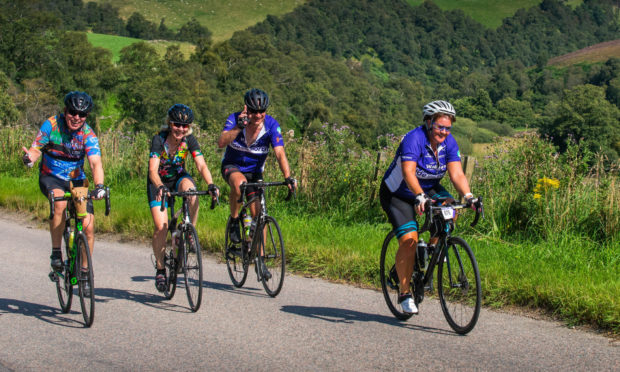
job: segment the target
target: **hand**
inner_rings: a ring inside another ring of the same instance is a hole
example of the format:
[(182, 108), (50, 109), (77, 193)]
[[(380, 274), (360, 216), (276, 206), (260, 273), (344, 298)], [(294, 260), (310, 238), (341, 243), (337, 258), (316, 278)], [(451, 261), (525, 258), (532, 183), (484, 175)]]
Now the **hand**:
[(158, 187), (158, 192), (156, 198), (157, 201), (161, 201), (164, 195), (167, 195), (169, 192), (168, 188), (164, 185), (162, 185)]
[(24, 150), (24, 156), (23, 154), (22, 160), (24, 164), (25, 165), (30, 168), (32, 168), (34, 164), (35, 163), (31, 160), (29, 152), (25, 147), (22, 147), (23, 152)]
[(483, 207), (482, 203), (479, 198), (474, 198), (473, 194), (469, 193), (465, 195), (465, 204), (472, 208), (474, 210), (479, 213), (481, 213), (483, 209)]
[(97, 184), (93, 192), (93, 193), (92, 197), (97, 200), (99, 200), (105, 197), (106, 193), (106, 190), (104, 185), (102, 184)]
[(295, 191), (297, 186), (297, 182), (295, 178), (291, 177), (287, 177), (286, 179), (285, 177), (285, 182), (291, 191), (292, 192), (294, 192)]
[(220, 194), (219, 189), (215, 184), (209, 184), (207, 189), (209, 193), (213, 198), (217, 198), (219, 195)]
[(249, 123), (249, 118), (247, 112), (247, 105), (244, 105), (244, 109), (243, 110), (239, 115), (237, 121), (237, 127), (238, 127), (243, 130), (245, 128), (246, 128)]
[(415, 209), (419, 216), (420, 215), (424, 212), (426, 202), (430, 199), (426, 197), (425, 193), (421, 193), (416, 195), (416, 202)]

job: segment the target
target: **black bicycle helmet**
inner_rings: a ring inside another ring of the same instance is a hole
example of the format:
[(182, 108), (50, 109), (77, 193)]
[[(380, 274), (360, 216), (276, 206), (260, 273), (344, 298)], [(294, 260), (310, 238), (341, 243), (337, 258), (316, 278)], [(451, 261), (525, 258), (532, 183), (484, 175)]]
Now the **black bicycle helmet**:
[(186, 124), (190, 124), (193, 122), (194, 118), (193, 112), (191, 108), (186, 105), (182, 104), (175, 104), (169, 108), (168, 113), (168, 117), (171, 122)]
[(245, 104), (249, 110), (256, 111), (265, 111), (268, 107), (270, 103), (269, 97), (266, 92), (259, 89), (253, 88), (245, 93), (244, 100)]
[(93, 102), (91, 97), (87, 93), (78, 91), (71, 91), (65, 96), (64, 101), (65, 106), (69, 109), (73, 111), (84, 113), (88, 113), (92, 110), (93, 106)]

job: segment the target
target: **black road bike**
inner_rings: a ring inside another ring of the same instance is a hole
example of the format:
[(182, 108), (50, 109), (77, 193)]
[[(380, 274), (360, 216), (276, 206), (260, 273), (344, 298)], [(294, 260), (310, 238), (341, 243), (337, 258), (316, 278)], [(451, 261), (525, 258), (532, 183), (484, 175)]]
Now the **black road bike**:
[[(481, 285), (478, 267), (474, 254), (465, 240), (452, 234), (454, 229), (457, 212), (472, 205), (453, 203), (451, 199), (446, 205), (433, 205), (429, 202), (425, 209), (425, 222), (418, 235), (430, 230), (431, 238), (439, 238), (436, 245), (427, 244), (420, 238), (418, 244), (410, 288), (417, 306), (423, 301), (425, 292), (433, 293), (433, 275), (437, 266), (437, 285), (440, 303), (444, 316), (453, 330), (460, 334), (466, 334), (474, 328), (479, 316), (481, 304)], [(399, 292), (399, 279), (394, 265), (396, 253), (399, 247), (394, 231), (390, 231), (384, 241), (380, 258), (380, 277), (383, 294), (389, 309), (398, 320), (408, 320), (413, 314), (401, 312), (398, 299)], [(471, 226), (475, 226), (484, 211), (481, 197), (474, 201), (476, 214)], [(438, 199), (437, 204), (443, 202)]]
[[(170, 216), (168, 224), (169, 238), (167, 240), (164, 257), (164, 262), (166, 281), (166, 288), (163, 293), (167, 299), (172, 299), (175, 293), (177, 284), (177, 274), (182, 272), (184, 277), (186, 291), (190, 309), (195, 313), (201, 305), (203, 276), (201, 248), (195, 227), (191, 223), (189, 211), (189, 197), (210, 195), (209, 191), (199, 191), (191, 189), (183, 192), (169, 192), (162, 197), (161, 212), (166, 208), (166, 200), (169, 200), (169, 206)], [(182, 197), (182, 207), (174, 212), (174, 197)], [(217, 203), (217, 199), (212, 199), (211, 210)]]
[[(54, 215), (55, 210), (54, 201), (68, 201), (65, 211), (65, 228), (63, 234), (64, 242), (63, 263), (60, 270), (50, 272), (49, 276), (52, 281), (56, 283), (57, 294), (61, 309), (63, 313), (67, 313), (71, 310), (73, 291), (73, 286), (77, 285), (84, 322), (86, 327), (90, 327), (94, 320), (95, 309), (94, 274), (90, 250), (87, 238), (83, 230), (83, 219), (78, 217), (72, 194), (67, 191), (64, 196), (55, 197), (52, 191), (48, 196), (50, 208), (50, 220)], [(106, 187), (105, 194), (105, 215), (108, 216), (110, 211), (110, 190)], [(87, 261), (88, 271), (81, 270), (83, 260)], [(87, 198), (93, 198), (90, 191)], [(90, 291), (84, 289), (88, 284)]]
[[(245, 227), (240, 223), (240, 229), (241, 243), (234, 243), (230, 240), (231, 220), (230, 215), (227, 222), (225, 236), (225, 257), (230, 278), (234, 286), (239, 288), (243, 286), (247, 278), (249, 267), (253, 262), (258, 281), (262, 282), (263, 287), (269, 296), (274, 297), (281, 291), (285, 274), (285, 250), (280, 228), (275, 218), (267, 214), (265, 196), (266, 188), (276, 186), (288, 186), (288, 182), (264, 182), (260, 181), (255, 183), (244, 183), (240, 185), (241, 196), (239, 203), (246, 199), (246, 191), (248, 187), (253, 187), (258, 191), (243, 204), (238, 217), (243, 220), (245, 216), (250, 216), (249, 206), (257, 200), (260, 200), (260, 208), (256, 216), (252, 218), (251, 226)], [(285, 199), (287, 202), (294, 195), (294, 191), (290, 190)], [(261, 269), (266, 266), (266, 273)]]

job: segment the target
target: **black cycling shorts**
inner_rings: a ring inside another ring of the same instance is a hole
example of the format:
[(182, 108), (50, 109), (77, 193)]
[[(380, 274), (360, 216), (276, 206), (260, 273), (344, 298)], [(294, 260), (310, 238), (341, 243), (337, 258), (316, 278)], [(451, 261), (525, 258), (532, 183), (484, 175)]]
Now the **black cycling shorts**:
[[(157, 207), (161, 207), (161, 201), (157, 201), (156, 197), (158, 193), (158, 188), (151, 182), (149, 177), (147, 177), (147, 195), (150, 208)], [(167, 187), (171, 191), (176, 192), (181, 182), (184, 178), (189, 178), (195, 187), (195, 182), (189, 174), (185, 172), (180, 175), (179, 176), (165, 182), (162, 181), (163, 185)], [(165, 206), (168, 207), (168, 201)]]
[[(221, 169), (221, 173), (224, 180), (229, 184), (230, 175), (236, 172), (240, 172), (245, 176), (248, 183), (258, 182), (263, 180), (263, 174), (260, 172), (241, 172), (239, 167), (233, 164), (228, 164), (226, 165), (222, 165)], [(255, 187), (248, 187), (246, 190), (246, 196), (248, 199), (257, 191)]]
[[(382, 181), (379, 194), (381, 206), (388, 216), (388, 219), (396, 233), (397, 239), (408, 233), (414, 231), (419, 231), (419, 228), (414, 207), (418, 202), (414, 199), (410, 200), (400, 198), (392, 194), (385, 182)], [(435, 200), (439, 199), (452, 198), (448, 191), (438, 183), (433, 189), (424, 190), (426, 195)], [(434, 236), (436, 232), (433, 226), (431, 226), (431, 236)]]
[[(40, 191), (44, 194), (46, 198), (49, 196), (49, 192), (55, 189), (59, 189), (66, 193), (70, 191), (70, 181), (63, 180), (51, 175), (39, 175), (39, 183)], [(89, 198), (87, 202), (87, 213), (94, 214), (94, 209), (92, 199)], [(83, 186), (83, 180), (72, 180), (74, 186), (79, 187)]]

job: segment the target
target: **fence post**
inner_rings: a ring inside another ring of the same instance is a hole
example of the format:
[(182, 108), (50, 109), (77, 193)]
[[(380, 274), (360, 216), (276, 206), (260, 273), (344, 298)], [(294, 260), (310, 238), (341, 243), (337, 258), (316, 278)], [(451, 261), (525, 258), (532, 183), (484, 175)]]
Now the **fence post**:
[(475, 164), (475, 157), (471, 156), (465, 156), (462, 161), (462, 165), (464, 172), (469, 185), (470, 184), (471, 186), (471, 180), (473, 175)]
[(379, 172), (379, 167), (384, 157), (384, 153), (380, 151), (377, 154), (375, 169), (374, 175), (371, 184), (373, 186), (371, 191), (370, 202), (371, 205), (374, 201), (376, 188), (375, 183), (376, 179), (377, 180)]

